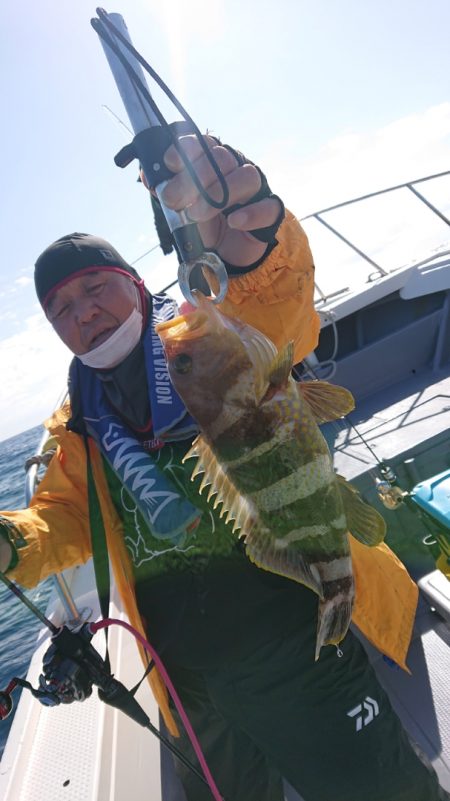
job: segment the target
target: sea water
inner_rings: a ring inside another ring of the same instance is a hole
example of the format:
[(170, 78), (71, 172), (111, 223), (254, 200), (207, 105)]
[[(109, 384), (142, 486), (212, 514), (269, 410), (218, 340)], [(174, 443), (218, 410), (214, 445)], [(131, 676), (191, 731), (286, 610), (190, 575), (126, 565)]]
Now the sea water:
[[(0, 690), (5, 689), (12, 677), (25, 677), (38, 635), (42, 625), (33, 615), (4, 585), (0, 583)], [(0, 443), (0, 510), (17, 510), (25, 507), (25, 460), (35, 453), (43, 433), (43, 427), (39, 426)], [(52, 587), (51, 578), (31, 591), (25, 591), (29, 598), (44, 612)], [(0, 756), (3, 751), (13, 719), (13, 714), (0, 723)], [(15, 709), (20, 696), (20, 691), (15, 689), (13, 695)]]

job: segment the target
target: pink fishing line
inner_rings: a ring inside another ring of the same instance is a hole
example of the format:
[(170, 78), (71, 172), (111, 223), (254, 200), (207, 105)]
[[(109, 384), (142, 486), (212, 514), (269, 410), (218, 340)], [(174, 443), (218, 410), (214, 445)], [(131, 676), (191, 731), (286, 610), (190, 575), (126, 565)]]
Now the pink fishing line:
[(218, 801), (223, 801), (223, 797), (221, 796), (210, 771), (198, 740), (174, 686), (158, 654), (147, 640), (127, 622), (117, 619), (109, 618), (90, 624), (90, 629), (94, 633), (113, 624), (119, 625), (131, 632), (153, 659), (164, 681), (178, 711), (198, 759), (207, 782), (213, 796)]

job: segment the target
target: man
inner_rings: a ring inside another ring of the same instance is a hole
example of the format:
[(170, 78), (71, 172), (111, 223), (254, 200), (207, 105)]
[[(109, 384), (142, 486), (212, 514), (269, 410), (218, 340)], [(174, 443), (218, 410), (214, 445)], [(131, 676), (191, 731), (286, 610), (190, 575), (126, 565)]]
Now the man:
[[(376, 679), (356, 638), (349, 633), (338, 650), (325, 647), (317, 664), (314, 659), (318, 598), (304, 586), (252, 566), (235, 536), (198, 493), (199, 480), (191, 481), (192, 464), (181, 465), (196, 427), (169, 384), (159, 342), (153, 331), (155, 323), (177, 313), (171, 300), (163, 296), (151, 297), (137, 274), (108, 242), (85, 234), (72, 234), (53, 243), (37, 260), (35, 278), (38, 297), (53, 328), (75, 355), (70, 372), (71, 408), (58, 411), (50, 423), (61, 444), (28, 510), (3, 513), (0, 543), (0, 567), (28, 587), (51, 573), (94, 557), (99, 594), (106, 597), (108, 567), (103, 565), (106, 547), (129, 619), (157, 648), (182, 699), (222, 795), (230, 801), (283, 801), (282, 775), (309, 801), (436, 801), (450, 798), (438, 785), (434, 772), (417, 756)], [(313, 263), (304, 232), (271, 193), (260, 171), (231, 149), (210, 138), (206, 139), (228, 181), (231, 211), (225, 214), (211, 207), (195, 188), (174, 147), (166, 151), (165, 162), (175, 175), (166, 186), (163, 200), (176, 211), (187, 207), (190, 219), (197, 222), (206, 249), (215, 249), (225, 262), (230, 279), (223, 310), (260, 328), (280, 346), (294, 339), (297, 361), (309, 353), (317, 343), (318, 321), (313, 306)], [(372, 549), (351, 542), (357, 591), (353, 620), (376, 645), (404, 668), (418, 592), (404, 569), (385, 545)], [(155, 669), (149, 675), (168, 729), (188, 755), (193, 757)], [(195, 137), (186, 136), (181, 141), (204, 186), (214, 195), (217, 183)], [(371, 725), (359, 732), (349, 712), (368, 695), (379, 710)], [(206, 801), (211, 796), (194, 775), (178, 765), (188, 801)]]

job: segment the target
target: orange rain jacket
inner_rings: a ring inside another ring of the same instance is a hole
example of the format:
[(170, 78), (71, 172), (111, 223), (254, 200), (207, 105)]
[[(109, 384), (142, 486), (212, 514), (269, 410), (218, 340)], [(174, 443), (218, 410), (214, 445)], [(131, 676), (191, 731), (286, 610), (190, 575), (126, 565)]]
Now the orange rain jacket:
[[(54, 414), (46, 425), (58, 441), (57, 451), (28, 509), (2, 513), (16, 526), (24, 541), (17, 552), (19, 562), (8, 574), (26, 587), (33, 586), (50, 574), (87, 561), (91, 555), (86, 476), (86, 456), (82, 438), (64, 427), (71, 410), (66, 406)], [(257, 270), (230, 279), (227, 297), (221, 307), (224, 312), (242, 319), (260, 329), (280, 347), (290, 340), (295, 341), (295, 358), (298, 362), (316, 347), (320, 324), (313, 305), (314, 267), (306, 236), (294, 217), (288, 213), (278, 233), (278, 244)], [(385, 544), (370, 549), (350, 537), (356, 589), (353, 621), (368, 639), (381, 651), (407, 670), (405, 662), (414, 620), (418, 591), (403, 565)], [(122, 523), (113, 505), (103, 469), (101, 456), (94, 442), (90, 441), (93, 472), (104, 520), (111, 563), (124, 606), (132, 625), (144, 634), (135, 596), (132, 565), (124, 541)], [(157, 671), (153, 670), (150, 675), (151, 685), (170, 731), (177, 733), (167, 702), (167, 694)]]

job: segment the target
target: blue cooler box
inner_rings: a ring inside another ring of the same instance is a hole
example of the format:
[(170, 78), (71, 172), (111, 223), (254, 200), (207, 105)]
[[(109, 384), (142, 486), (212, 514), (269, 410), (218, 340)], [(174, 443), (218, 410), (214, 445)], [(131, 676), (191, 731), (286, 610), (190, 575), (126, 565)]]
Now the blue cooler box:
[(450, 469), (437, 475), (423, 481), (416, 485), (412, 491), (411, 496), (415, 503), (443, 525), (450, 531)]

